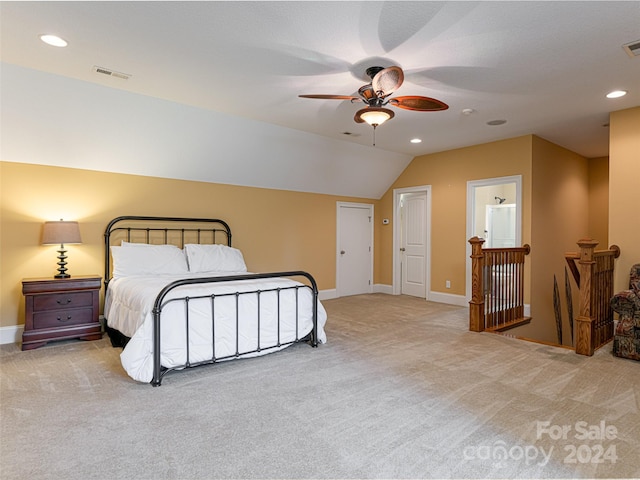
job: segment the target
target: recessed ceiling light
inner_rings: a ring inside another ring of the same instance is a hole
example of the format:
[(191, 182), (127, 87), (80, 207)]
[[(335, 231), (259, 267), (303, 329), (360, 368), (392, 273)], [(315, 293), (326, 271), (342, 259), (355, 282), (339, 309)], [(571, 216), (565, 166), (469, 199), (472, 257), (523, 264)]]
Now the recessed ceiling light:
[(39, 36), (41, 40), (49, 45), (57, 47), (65, 47), (69, 44), (65, 40), (55, 35), (54, 35), (47, 34)]
[(611, 92), (610, 92), (605, 96), (608, 98), (612, 99), (621, 97), (627, 94), (627, 91), (621, 90), (616, 90)]
[(499, 119), (497, 120), (488, 121), (487, 124), (487, 125), (494, 126), (502, 125), (506, 123), (507, 121), (503, 119)]
[(409, 141), (412, 143), (417, 144), (422, 142), (423, 141), (419, 138), (414, 138)]
[(475, 110), (471, 108), (466, 108), (461, 111), (461, 112), (463, 115), (468, 116), (476, 112), (475, 111)]

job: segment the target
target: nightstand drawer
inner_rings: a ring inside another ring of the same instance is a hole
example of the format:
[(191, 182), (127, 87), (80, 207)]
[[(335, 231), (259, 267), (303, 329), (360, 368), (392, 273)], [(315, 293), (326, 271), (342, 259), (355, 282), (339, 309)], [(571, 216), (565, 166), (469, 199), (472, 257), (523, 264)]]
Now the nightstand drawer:
[(91, 291), (87, 291), (85, 292), (75, 292), (44, 295), (38, 295), (34, 296), (34, 312), (49, 310), (65, 309), (81, 307), (91, 307), (93, 302), (93, 295)]
[(97, 321), (94, 317), (92, 307), (86, 308), (72, 309), (34, 313), (33, 318), (33, 323), (34, 329), (43, 329), (90, 323)]

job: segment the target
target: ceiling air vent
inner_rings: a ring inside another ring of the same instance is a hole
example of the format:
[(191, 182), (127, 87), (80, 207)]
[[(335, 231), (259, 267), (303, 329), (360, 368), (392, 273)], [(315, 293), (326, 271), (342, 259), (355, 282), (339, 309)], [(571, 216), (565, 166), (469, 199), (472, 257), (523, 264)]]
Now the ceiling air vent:
[(93, 66), (93, 71), (100, 74), (113, 77), (119, 78), (124, 80), (128, 80), (131, 76), (130, 74), (123, 73), (114, 71), (110, 69), (102, 67), (97, 66)]
[(640, 40), (637, 40), (637, 41), (626, 44), (621, 47), (625, 50), (625, 52), (631, 57), (635, 57), (640, 56)]

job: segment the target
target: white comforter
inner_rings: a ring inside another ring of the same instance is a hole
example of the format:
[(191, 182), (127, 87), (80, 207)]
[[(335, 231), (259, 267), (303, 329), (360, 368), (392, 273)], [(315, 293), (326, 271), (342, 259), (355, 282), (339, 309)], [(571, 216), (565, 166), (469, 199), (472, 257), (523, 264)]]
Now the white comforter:
[[(131, 338), (121, 355), (122, 364), (129, 376), (138, 381), (151, 382), (153, 375), (153, 304), (160, 290), (169, 283), (187, 277), (174, 275), (157, 275), (153, 276), (133, 276), (111, 279), (105, 301), (105, 316), (108, 326)], [(256, 349), (258, 345), (257, 330), (257, 294), (239, 296), (239, 335), (236, 339), (236, 296), (217, 297), (215, 301), (215, 357), (219, 358), (236, 355), (236, 343), (239, 354)], [(186, 335), (184, 302), (169, 302), (163, 307), (161, 319), (161, 364), (168, 368), (186, 365)], [(189, 300), (189, 359), (191, 363), (208, 360), (212, 358), (211, 298)], [(269, 289), (299, 284), (290, 279), (275, 278), (182, 286), (172, 291), (165, 299), (205, 295)], [(285, 347), (268, 348), (277, 343), (277, 300), (275, 291), (260, 294), (260, 347), (266, 350), (243, 356), (254, 356), (269, 353)], [(293, 289), (280, 291), (280, 308), (281, 312), (280, 343), (291, 342), (296, 338), (295, 312), (296, 308), (295, 293)], [(299, 315), (298, 320), (298, 338), (302, 338), (313, 329), (311, 304), (312, 296), (310, 289), (304, 288), (298, 292)], [(327, 313), (318, 301), (318, 341), (326, 343), (324, 328)], [(189, 278), (217, 276), (214, 272), (198, 274), (189, 274)], [(236, 275), (226, 271), (223, 275)]]

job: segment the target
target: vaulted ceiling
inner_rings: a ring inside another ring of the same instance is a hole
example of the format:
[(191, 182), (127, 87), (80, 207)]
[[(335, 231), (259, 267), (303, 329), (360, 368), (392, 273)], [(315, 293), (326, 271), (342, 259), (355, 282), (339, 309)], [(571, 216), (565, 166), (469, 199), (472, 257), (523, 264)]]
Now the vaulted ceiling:
[[(147, 123), (152, 113), (171, 115), (175, 134), (176, 116), (184, 116), (190, 132), (184, 141), (199, 142), (198, 128), (216, 130), (234, 138), (232, 146), (240, 157), (219, 165), (209, 177), (203, 169), (206, 156), (193, 145), (185, 146), (181, 163), (184, 173), (165, 172), (160, 175), (272, 187), (378, 197), (414, 156), (528, 134), (537, 135), (589, 158), (608, 155), (608, 113), (640, 104), (640, 58), (629, 55), (622, 45), (640, 41), (640, 1), (536, 2), (408, 2), (313, 2), (307, 1), (135, 2), (1, 2), (2, 101), (11, 104), (3, 112), (3, 135), (13, 138), (22, 126), (13, 116), (15, 109), (22, 108), (14, 93), (33, 108), (72, 91), (92, 96), (105, 115), (117, 116), (113, 104), (139, 104)], [(395, 109), (395, 117), (377, 129), (374, 148), (372, 127), (353, 122), (354, 113), (363, 106), (348, 101), (303, 99), (298, 94), (357, 95), (358, 88), (370, 80), (365, 74), (366, 67), (400, 65), (406, 78), (396, 95), (420, 95), (439, 99), (451, 107), (442, 112), (419, 112)], [(37, 38), (44, 32), (59, 35), (70, 43), (66, 48), (49, 47)], [(37, 103), (38, 93), (23, 91), (31, 80), (35, 88), (45, 83), (52, 89)], [(19, 160), (20, 145), (11, 144), (2, 152), (3, 160)], [(604, 95), (614, 89), (628, 90), (626, 97), (610, 100)], [(274, 168), (291, 179), (265, 181)], [(126, 75), (128, 79), (96, 72), (95, 66)], [(143, 162), (130, 173), (150, 174)], [(218, 138), (203, 151), (230, 140)], [(288, 147), (275, 147), (275, 142), (287, 142)], [(264, 166), (265, 156), (276, 163)], [(330, 176), (331, 169), (339, 169), (340, 175)], [(507, 123), (488, 125), (498, 119)]]

